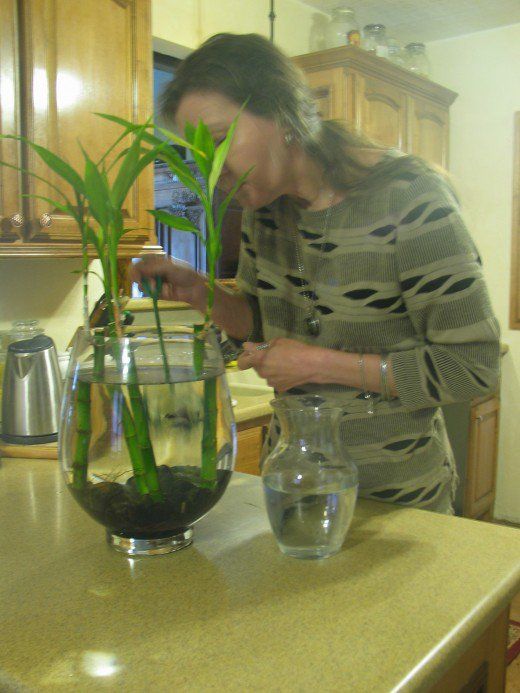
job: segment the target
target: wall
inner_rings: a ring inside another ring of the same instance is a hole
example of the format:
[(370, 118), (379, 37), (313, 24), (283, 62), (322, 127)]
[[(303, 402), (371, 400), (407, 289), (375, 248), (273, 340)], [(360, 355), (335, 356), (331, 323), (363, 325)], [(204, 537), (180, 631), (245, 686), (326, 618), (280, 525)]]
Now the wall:
[[(53, 338), (59, 351), (65, 350), (77, 327), (82, 324), (82, 279), (74, 272), (81, 269), (81, 259), (63, 259), (57, 260), (36, 258), (26, 259), (0, 259), (0, 330), (9, 330), (13, 320), (37, 318), (47, 334)], [(90, 276), (90, 295), (91, 307), (102, 292), (101, 282), (94, 276)], [(93, 270), (97, 266), (93, 262)]]
[(520, 109), (520, 23), (510, 26), (428, 44), (428, 51), (432, 65), (432, 79), (459, 93), (451, 111), (450, 150), (450, 171), (461, 197), (467, 221), (484, 261), (485, 272), (493, 305), (502, 326), (502, 341), (508, 345), (511, 351), (504, 357), (501, 394), (502, 402), (499, 447), (498, 484), (495, 512), (496, 517), (520, 523), (520, 466), (518, 459), (520, 436), (518, 417), (520, 410), (520, 332), (508, 329), (511, 243), (513, 114)]
[[(155, 39), (170, 42), (179, 46), (194, 48), (211, 35), (220, 32), (245, 33), (254, 32), (269, 37), (270, 28), (268, 0), (152, 0), (152, 32)], [(274, 38), (277, 45), (290, 55), (294, 55), (309, 52), (309, 32), (316, 10), (295, 0), (277, 0), (275, 9), (276, 13)]]
[[(76, 328), (82, 321), (82, 287), (80, 277), (72, 272), (81, 268), (81, 260), (17, 259), (0, 259), (0, 330), (10, 329), (11, 321), (18, 319), (38, 318), (48, 334), (53, 337), (59, 350), (65, 349)], [(205, 38), (220, 31), (242, 32), (257, 32), (269, 36), (269, 2), (261, 0), (152, 0), (152, 31), (156, 49), (183, 57)], [(314, 11), (296, 0), (277, 0), (276, 7), (275, 37), (282, 48), (291, 54), (308, 52), (308, 37)], [(92, 277), (91, 305), (101, 293), (101, 286), (96, 278)]]

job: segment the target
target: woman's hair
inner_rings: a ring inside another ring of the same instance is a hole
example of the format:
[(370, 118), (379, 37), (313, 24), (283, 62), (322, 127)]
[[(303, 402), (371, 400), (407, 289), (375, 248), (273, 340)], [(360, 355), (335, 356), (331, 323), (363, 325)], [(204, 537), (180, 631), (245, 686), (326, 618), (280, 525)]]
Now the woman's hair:
[[(273, 120), (284, 130), (291, 134), (309, 156), (322, 166), (329, 183), (337, 189), (353, 189), (363, 182), (372, 167), (363, 164), (353, 153), (357, 148), (386, 149), (348, 128), (343, 122), (322, 120), (303, 74), (281, 51), (265, 38), (256, 34), (234, 34), (222, 33), (209, 38), (180, 64), (172, 81), (167, 87), (162, 98), (162, 110), (165, 117), (174, 119), (182, 97), (193, 92), (212, 92), (221, 94), (240, 106), (247, 101), (246, 109), (256, 115)], [(377, 167), (381, 172), (374, 177), (379, 180), (387, 178), (384, 172), (387, 166)]]

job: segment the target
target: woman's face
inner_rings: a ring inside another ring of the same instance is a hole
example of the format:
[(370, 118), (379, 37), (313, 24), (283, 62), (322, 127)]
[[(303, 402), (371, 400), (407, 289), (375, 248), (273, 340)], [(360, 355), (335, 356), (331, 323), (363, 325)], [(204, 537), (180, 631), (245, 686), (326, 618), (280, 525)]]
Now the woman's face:
[[(243, 207), (257, 209), (270, 203), (288, 190), (291, 171), (289, 149), (284, 140), (284, 133), (274, 121), (255, 115), (245, 109), (239, 117), (232, 144), (218, 184), (219, 189), (229, 191), (241, 175), (252, 167), (254, 168), (236, 195), (236, 199)], [(184, 132), (186, 121), (196, 126), (201, 118), (208, 127), (216, 144), (220, 143), (238, 112), (239, 106), (224, 96), (213, 92), (192, 92), (183, 97), (179, 105), (175, 120), (179, 132)]]

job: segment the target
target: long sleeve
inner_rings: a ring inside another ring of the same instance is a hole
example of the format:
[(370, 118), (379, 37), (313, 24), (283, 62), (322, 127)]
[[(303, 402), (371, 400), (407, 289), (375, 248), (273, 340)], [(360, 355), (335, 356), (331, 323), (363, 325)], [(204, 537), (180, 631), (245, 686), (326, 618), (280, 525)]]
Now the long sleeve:
[(483, 276), (480, 259), (459, 212), (457, 201), (447, 184), (437, 175), (430, 173), (421, 176), (410, 185), (397, 225), (396, 236), (396, 259), (405, 307), (422, 344), (412, 349), (391, 353), (391, 363), (399, 397), (406, 408), (415, 409), (466, 400), (489, 393), (495, 387), (499, 374), (499, 326), (492, 309)]

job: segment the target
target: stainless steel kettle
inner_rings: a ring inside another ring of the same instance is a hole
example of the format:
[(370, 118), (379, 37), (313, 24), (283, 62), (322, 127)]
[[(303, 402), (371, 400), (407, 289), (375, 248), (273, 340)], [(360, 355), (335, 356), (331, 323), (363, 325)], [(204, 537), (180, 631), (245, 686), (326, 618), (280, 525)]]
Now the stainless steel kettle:
[(17, 341), (9, 345), (5, 365), (2, 396), (2, 438), (5, 442), (19, 444), (33, 444), (57, 441), (57, 436), (61, 402), (62, 384), (54, 341), (48, 336), (41, 334), (30, 339)]

